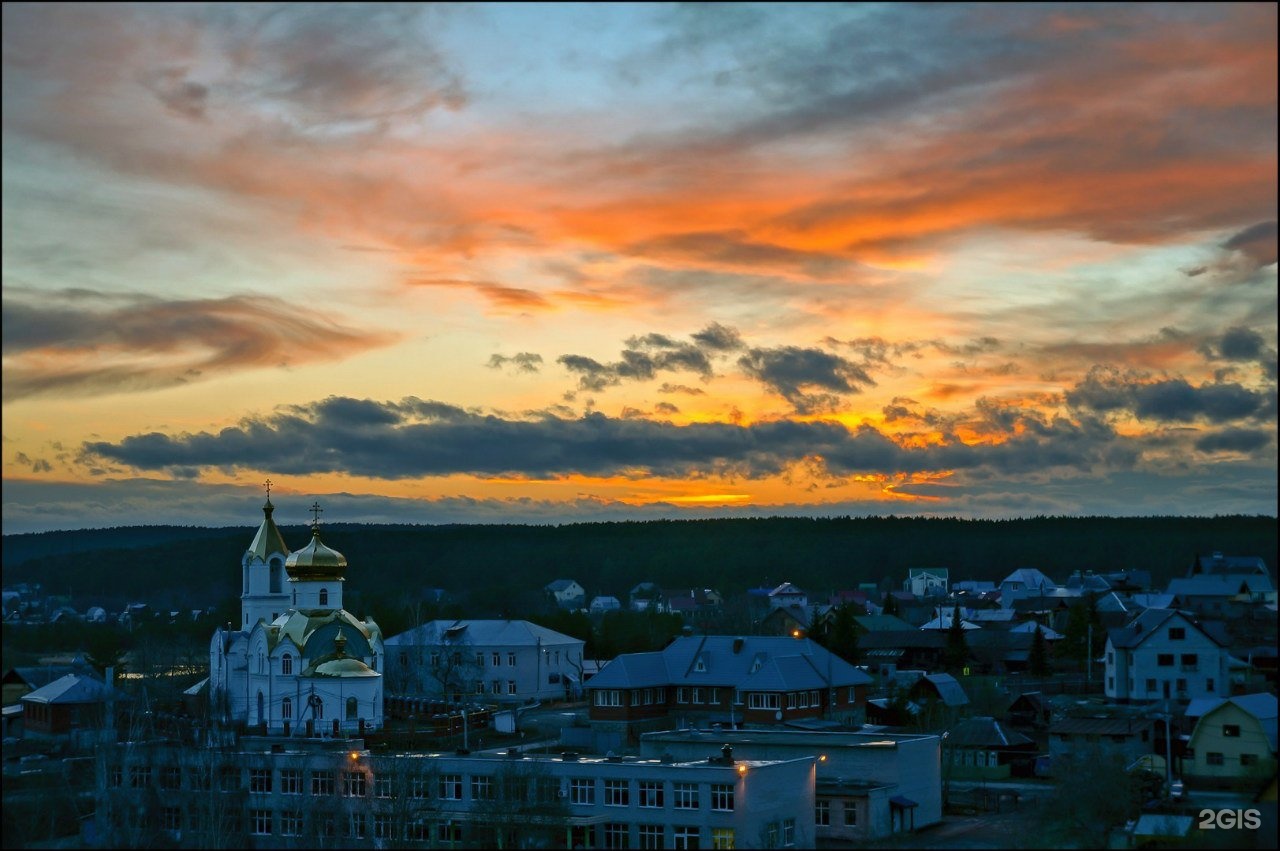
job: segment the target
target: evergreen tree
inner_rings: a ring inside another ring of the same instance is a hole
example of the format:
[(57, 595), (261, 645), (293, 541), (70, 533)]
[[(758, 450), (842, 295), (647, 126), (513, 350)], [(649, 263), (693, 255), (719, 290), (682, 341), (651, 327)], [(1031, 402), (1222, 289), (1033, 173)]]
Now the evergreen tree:
[(846, 603), (836, 608), (830, 631), (827, 647), (835, 654), (851, 664), (856, 664), (858, 655), (858, 640), (857, 627), (852, 607)]
[(807, 627), (807, 634), (810, 639), (822, 646), (829, 648), (830, 644), (826, 620), (822, 618), (817, 607), (815, 606), (812, 613), (811, 619)]
[(953, 673), (961, 672), (967, 664), (969, 657), (969, 652), (960, 614), (960, 608), (957, 602), (954, 609), (952, 621), (948, 628), (944, 653), (944, 665), (947, 670)]
[(1029, 655), (1028, 668), (1031, 675), (1035, 677), (1046, 677), (1050, 672), (1046, 642), (1042, 631), (1038, 625), (1033, 634), (1033, 639)]

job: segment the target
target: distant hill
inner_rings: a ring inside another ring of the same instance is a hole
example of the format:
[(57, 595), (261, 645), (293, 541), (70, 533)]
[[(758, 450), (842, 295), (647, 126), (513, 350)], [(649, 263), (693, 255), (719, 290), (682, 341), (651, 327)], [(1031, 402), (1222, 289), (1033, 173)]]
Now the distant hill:
[[(348, 556), (348, 599), (402, 603), (429, 587), (445, 588), (475, 610), (517, 611), (538, 598), (543, 584), (559, 577), (576, 578), (590, 594), (605, 593), (624, 598), (637, 582), (652, 581), (664, 587), (715, 587), (730, 594), (758, 585), (793, 581), (818, 597), (863, 582), (902, 582), (909, 567), (949, 566), (952, 579), (999, 580), (1017, 567), (1033, 566), (1062, 582), (1072, 570), (1148, 569), (1159, 584), (1184, 573), (1197, 553), (1221, 552), (1261, 556), (1271, 568), (1277, 547), (1276, 517), (1041, 518), (993, 521), (920, 518), (785, 518), (597, 523), (556, 526), (498, 525), (409, 526), (334, 524), (324, 526), (324, 541)], [(41, 581), (48, 593), (71, 593), (78, 607), (142, 600), (177, 607), (227, 604), (240, 596), (239, 559), (257, 527), (251, 520), (242, 527), (206, 528), (159, 526), (4, 535), (4, 582)], [(304, 525), (281, 528), (289, 545), (301, 547), (309, 537)]]

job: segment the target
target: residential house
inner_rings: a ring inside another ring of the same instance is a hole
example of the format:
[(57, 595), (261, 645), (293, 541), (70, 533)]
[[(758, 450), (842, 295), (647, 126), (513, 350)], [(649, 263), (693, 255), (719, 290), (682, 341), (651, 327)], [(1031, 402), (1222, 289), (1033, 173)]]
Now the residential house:
[(961, 684), (950, 674), (941, 673), (937, 674), (927, 674), (917, 680), (909, 689), (908, 696), (912, 701), (923, 704), (934, 702), (950, 710), (957, 710), (969, 704), (969, 700)]
[(1197, 555), (1187, 573), (1188, 578), (1203, 575), (1232, 576), (1236, 577), (1251, 576), (1271, 576), (1263, 559), (1256, 556), (1228, 556), (1216, 551), (1207, 556)]
[[(938, 630), (945, 631), (951, 628), (955, 613), (954, 608), (939, 607), (934, 618), (920, 626), (920, 630)], [(981, 629), (978, 625), (966, 620), (962, 612), (960, 622), (961, 629), (967, 631)]]
[(622, 606), (617, 597), (604, 595), (600, 595), (593, 598), (590, 603), (589, 610), (592, 614), (602, 614), (608, 612), (621, 610)]
[(629, 606), (632, 611), (645, 611), (666, 612), (666, 606), (661, 589), (655, 582), (640, 582), (629, 591)]
[(1204, 785), (1235, 786), (1258, 789), (1267, 781), (1275, 778), (1277, 770), (1277, 697), (1272, 693), (1258, 693), (1225, 698), (1202, 713), (1193, 730), (1183, 762), (1183, 775)]
[(909, 631), (914, 628), (905, 621), (893, 615), (862, 615), (854, 617), (855, 624), (860, 635), (869, 632), (898, 631)]
[(1092, 716), (1082, 717), (1064, 717), (1052, 723), (1049, 728), (1049, 743), (1050, 755), (1056, 760), (1066, 755), (1081, 752), (1087, 745), (1096, 745), (1106, 752), (1122, 754), (1127, 765), (1147, 754), (1153, 753), (1156, 736), (1154, 720), (1129, 713), (1121, 715), (1100, 713)]
[(557, 579), (544, 586), (544, 590), (559, 608), (574, 610), (583, 608), (585, 604), (585, 589), (573, 579)]
[(976, 716), (962, 720), (954, 725), (944, 738), (944, 770), (949, 771), (951, 779), (966, 778), (980, 778), (990, 780), (1005, 779), (1015, 772), (1020, 776), (1031, 775), (1037, 748), (1035, 742), (1026, 736), (1009, 729), (991, 716)]
[(787, 636), (798, 637), (806, 635), (811, 624), (815, 607), (788, 606), (771, 609), (761, 620), (757, 631), (764, 635)]
[(1269, 576), (1257, 575), (1224, 575), (1208, 574), (1187, 578), (1172, 579), (1168, 584), (1167, 593), (1173, 596), (1175, 606), (1191, 610), (1201, 616), (1238, 618), (1251, 608), (1275, 601), (1276, 593)]
[(1011, 727), (1020, 729), (1043, 730), (1049, 727), (1052, 716), (1051, 704), (1040, 691), (1032, 691), (1019, 694), (1010, 705), (1005, 714), (1006, 723)]
[(817, 754), (815, 806), (813, 837), (819, 842), (859, 842), (878, 839), (939, 823), (942, 817), (940, 739), (937, 735), (779, 730), (719, 731), (712, 735), (697, 730), (645, 733), (640, 740), (640, 758), (672, 758), (679, 761), (705, 756), (710, 748), (722, 742), (731, 746), (739, 759), (783, 760)]
[(1019, 568), (1011, 573), (1000, 583), (1001, 603), (1004, 608), (1012, 608), (1015, 601), (1030, 596), (1041, 596), (1057, 587), (1054, 582), (1036, 568)]
[(948, 584), (949, 580), (949, 568), (909, 568), (907, 580), (903, 583), (903, 590), (908, 591), (918, 597), (945, 597), (949, 592)]
[(853, 721), (861, 714), (871, 677), (807, 638), (760, 636), (737, 637), (708, 635), (679, 637), (660, 652), (620, 654), (588, 682), (593, 728), (634, 733), (669, 726), (672, 717), (734, 726), (740, 723), (776, 724), (804, 718), (822, 718)]
[(1109, 630), (1105, 653), (1105, 695), (1120, 702), (1173, 700), (1184, 701), (1210, 696), (1225, 696), (1229, 693), (1228, 670), (1229, 655), (1224, 644), (1190, 616), (1180, 611), (1165, 609), (1146, 609), (1123, 627)]
[(866, 664), (874, 669), (885, 668), (913, 668), (932, 670), (940, 668), (946, 644), (946, 635), (945, 631), (909, 629), (904, 631), (892, 630), (867, 632), (859, 637), (859, 652)]
[(769, 592), (769, 607), (772, 609), (796, 606), (802, 608), (808, 605), (808, 596), (806, 592), (789, 582), (784, 582)]
[(521, 703), (533, 700), (555, 700), (575, 695), (581, 686), (584, 641), (522, 620), (436, 620), (385, 640), (388, 685), (393, 694), (404, 697), (428, 696), (441, 700), (460, 700), (472, 694), (489, 701)]
[(2, 680), (3, 706), (16, 705), (23, 696), (52, 682), (71, 674), (87, 676), (101, 682), (102, 678), (92, 666), (88, 664), (82, 656), (77, 656), (71, 663), (36, 666), (22, 666), (11, 668), (4, 674)]
[(79, 673), (70, 673), (21, 697), (24, 732), (24, 738), (62, 738), (87, 733), (93, 738), (103, 735), (114, 735), (108, 710), (112, 701), (120, 697), (98, 677)]

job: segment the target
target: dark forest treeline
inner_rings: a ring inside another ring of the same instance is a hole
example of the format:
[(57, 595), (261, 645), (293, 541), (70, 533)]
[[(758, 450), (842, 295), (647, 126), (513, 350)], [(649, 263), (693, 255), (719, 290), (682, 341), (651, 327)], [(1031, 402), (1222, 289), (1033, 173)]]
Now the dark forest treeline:
[[(1054, 517), (992, 521), (924, 518), (786, 518), (596, 523), (555, 526), (499, 525), (411, 526), (328, 524), (323, 539), (348, 557), (348, 608), (416, 598), (425, 588), (442, 588), (466, 602), (471, 613), (518, 615), (541, 601), (541, 586), (557, 577), (574, 578), (591, 594), (613, 594), (624, 600), (632, 585), (647, 580), (665, 587), (716, 587), (726, 594), (789, 580), (818, 596), (865, 582), (902, 581), (908, 567), (950, 567), (952, 579), (998, 580), (1017, 567), (1036, 567), (1060, 582), (1073, 570), (1149, 569), (1157, 585), (1185, 572), (1196, 554), (1215, 551), (1264, 557), (1270, 567), (1278, 544), (1275, 517), (1226, 517), (1080, 518)], [(257, 523), (236, 528), (137, 527), (4, 536), (4, 584), (37, 580), (51, 594), (71, 594), (77, 607), (145, 600), (157, 606), (185, 607), (220, 604), (239, 597), (239, 561)], [(285, 526), (281, 528), (289, 545), (301, 548), (309, 538), (306, 526)]]

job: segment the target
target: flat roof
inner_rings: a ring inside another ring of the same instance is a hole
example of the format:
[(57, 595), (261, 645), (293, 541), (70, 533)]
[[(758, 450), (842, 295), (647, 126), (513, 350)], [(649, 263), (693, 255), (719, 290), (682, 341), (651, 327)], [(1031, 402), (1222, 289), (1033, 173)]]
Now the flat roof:
[(939, 736), (931, 734), (838, 731), (780, 730), (703, 731), (685, 730), (652, 732), (641, 734), (641, 740), (689, 743), (704, 743), (711, 747), (719, 747), (725, 744), (736, 745), (757, 744), (774, 745), (858, 747), (896, 747), (898, 743), (933, 739), (938, 740)]

